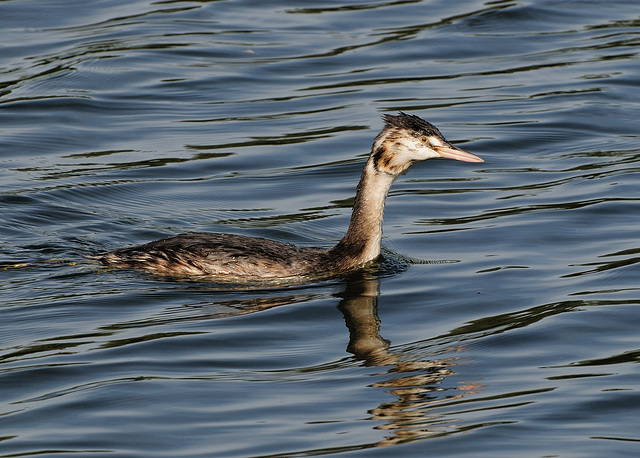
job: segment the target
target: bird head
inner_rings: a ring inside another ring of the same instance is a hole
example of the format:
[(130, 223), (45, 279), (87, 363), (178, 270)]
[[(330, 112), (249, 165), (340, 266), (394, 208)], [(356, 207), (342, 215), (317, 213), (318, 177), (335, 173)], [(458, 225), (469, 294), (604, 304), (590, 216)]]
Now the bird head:
[(377, 170), (392, 175), (398, 175), (406, 171), (414, 162), (437, 158), (446, 158), (469, 162), (485, 162), (481, 158), (454, 146), (448, 142), (435, 126), (415, 115), (409, 115), (401, 112), (396, 116), (387, 114), (383, 116), (385, 127), (375, 139), (372, 150), (372, 159)]

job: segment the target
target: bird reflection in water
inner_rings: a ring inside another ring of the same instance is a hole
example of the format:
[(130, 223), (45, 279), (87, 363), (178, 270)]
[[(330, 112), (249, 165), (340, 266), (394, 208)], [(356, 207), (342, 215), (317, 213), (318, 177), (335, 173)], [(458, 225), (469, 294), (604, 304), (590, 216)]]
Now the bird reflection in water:
[[(461, 360), (459, 356), (427, 360), (413, 352), (400, 349), (394, 350), (380, 334), (380, 321), (377, 311), (380, 281), (380, 272), (374, 267), (358, 270), (345, 277), (345, 289), (336, 295), (341, 298), (338, 308), (342, 313), (349, 332), (347, 351), (351, 353), (366, 366), (386, 367), (384, 372), (376, 374), (377, 378), (389, 374), (391, 378), (371, 384), (369, 387), (383, 389), (396, 398), (368, 410), (371, 420), (383, 422), (374, 428), (393, 432), (379, 442), (361, 445), (365, 448), (387, 446), (414, 440), (422, 440), (439, 435), (459, 431), (461, 427), (451, 416), (451, 408), (464, 396), (475, 393), (483, 387), (474, 381), (466, 382), (447, 382), (447, 377), (457, 374), (452, 370)], [(252, 298), (234, 299), (215, 303), (216, 311), (202, 304), (180, 307), (166, 311), (162, 315), (140, 321), (114, 324), (108, 327), (111, 332), (124, 328), (153, 326), (186, 321), (217, 319), (255, 313), (277, 307), (315, 300), (323, 296), (317, 292), (284, 290), (285, 294), (271, 296), (259, 294)], [(443, 349), (447, 354), (465, 351), (462, 346)], [(210, 294), (213, 289), (209, 286), (200, 286)], [(438, 407), (449, 410), (434, 411)], [(222, 287), (227, 291), (234, 288)]]
[[(345, 291), (341, 295), (342, 299), (338, 307), (343, 314), (349, 333), (349, 343), (346, 349), (367, 366), (387, 366), (386, 374), (393, 374), (393, 378), (372, 384), (371, 387), (382, 388), (397, 398), (393, 401), (384, 403), (369, 411), (372, 420), (381, 420), (385, 423), (375, 428), (392, 431), (393, 434), (372, 446), (388, 446), (407, 441), (424, 439), (437, 434), (444, 434), (451, 430), (453, 421), (440, 414), (430, 414), (429, 411), (445, 402), (450, 402), (469, 394), (474, 394), (483, 387), (475, 382), (464, 382), (455, 387), (445, 387), (445, 378), (455, 374), (452, 369), (459, 360), (458, 356), (436, 360), (420, 360), (411, 358), (406, 352), (390, 350), (390, 342), (380, 336), (380, 320), (377, 313), (377, 304), (379, 293), (379, 279), (366, 272), (360, 272), (348, 281)], [(463, 351), (462, 347), (446, 349), (450, 351)], [(443, 397), (442, 392), (454, 392)]]

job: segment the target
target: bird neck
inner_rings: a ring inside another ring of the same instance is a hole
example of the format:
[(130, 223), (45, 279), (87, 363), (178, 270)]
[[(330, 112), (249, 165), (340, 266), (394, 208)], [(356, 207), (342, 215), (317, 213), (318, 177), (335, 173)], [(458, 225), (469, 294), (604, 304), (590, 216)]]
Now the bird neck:
[(342, 268), (354, 267), (376, 259), (380, 255), (381, 247), (383, 215), (386, 197), (391, 186), (397, 176), (377, 170), (373, 154), (367, 161), (356, 191), (350, 224), (346, 234), (341, 240), (331, 251)]

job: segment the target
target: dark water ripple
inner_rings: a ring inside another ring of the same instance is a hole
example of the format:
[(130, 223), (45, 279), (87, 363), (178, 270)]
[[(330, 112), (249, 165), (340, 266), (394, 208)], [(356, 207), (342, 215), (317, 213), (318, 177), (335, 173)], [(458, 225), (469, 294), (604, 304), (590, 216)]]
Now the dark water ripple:
[[(414, 456), (633, 456), (637, 447), (639, 287), (640, 151), (638, 147), (640, 8), (635, 1), (502, 1), (258, 2), (252, 1), (84, 2), (0, 1), (0, 356), (0, 456), (54, 455), (165, 456), (305, 456), (315, 455)], [(383, 112), (413, 111), (438, 125), (449, 139), (486, 159), (482, 165), (435, 161), (417, 165), (392, 188), (385, 217), (384, 262), (376, 269), (308, 285), (244, 288), (211, 282), (162, 279), (135, 272), (105, 271), (82, 255), (190, 230), (225, 231), (327, 247), (340, 238), (347, 224), (355, 184)]]

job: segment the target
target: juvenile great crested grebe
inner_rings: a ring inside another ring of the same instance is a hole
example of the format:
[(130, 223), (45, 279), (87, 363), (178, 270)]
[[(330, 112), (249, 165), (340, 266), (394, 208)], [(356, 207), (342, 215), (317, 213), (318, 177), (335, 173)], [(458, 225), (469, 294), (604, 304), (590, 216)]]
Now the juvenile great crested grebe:
[(394, 180), (415, 162), (440, 157), (469, 162), (484, 162), (481, 158), (451, 145), (435, 126), (414, 115), (408, 115), (401, 112), (398, 116), (384, 115), (385, 126), (375, 139), (356, 191), (350, 224), (345, 236), (331, 249), (308, 248), (266, 239), (219, 233), (187, 233), (137, 246), (119, 249), (97, 256), (99, 262), (110, 267), (144, 269), (155, 273), (181, 276), (188, 275), (207, 275), (232, 280), (261, 280), (298, 277), (324, 277), (361, 266), (378, 258), (381, 250), (383, 212), (387, 194)]

